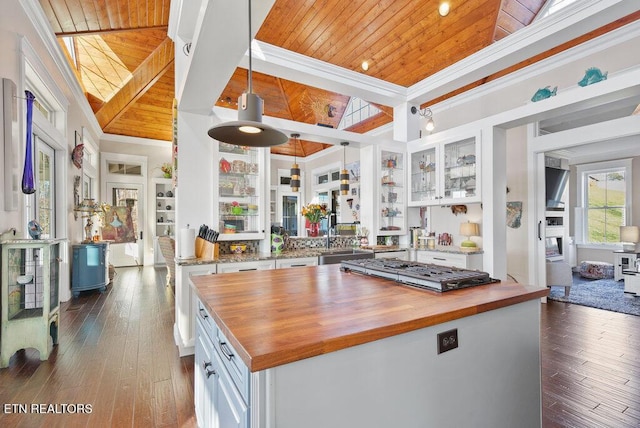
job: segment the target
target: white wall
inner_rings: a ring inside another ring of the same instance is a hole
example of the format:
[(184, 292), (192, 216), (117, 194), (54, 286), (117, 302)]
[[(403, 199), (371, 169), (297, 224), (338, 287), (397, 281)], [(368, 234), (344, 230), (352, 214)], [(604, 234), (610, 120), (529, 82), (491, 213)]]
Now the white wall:
[[(65, 179), (61, 182), (57, 182), (57, 193), (63, 200), (58, 202), (61, 209), (56, 211), (61, 227), (57, 230), (58, 237), (68, 238), (68, 245), (82, 241), (83, 225), (80, 220), (73, 220), (73, 176), (78, 174), (78, 170), (72, 166), (69, 154), (74, 146), (75, 133), (85, 126), (85, 134), (93, 141), (97, 141), (100, 130), (94, 128), (95, 118), (87, 116), (81, 104), (89, 105), (83, 96), (77, 101), (74, 97), (75, 92), (66, 79), (53, 55), (48, 51), (48, 47), (60, 49), (50, 33), (49, 42), (45, 43), (30, 18), (35, 18), (34, 14), (25, 12), (22, 5), (37, 4), (34, 0), (3, 0), (0, 16), (0, 49), (2, 53), (0, 64), (0, 76), (13, 80), (17, 86), (18, 95), (24, 94), (24, 81), (23, 58), (21, 52), (21, 45), (23, 37), (34, 50), (38, 62), (44, 67), (38, 71), (46, 75), (41, 77), (46, 78), (56, 88), (49, 88), (58, 91), (63, 95), (68, 106), (66, 121), (66, 133), (62, 134), (62, 141), (57, 142), (64, 148), (62, 158), (66, 159), (66, 164), (56, 166), (64, 172)], [(20, 205), (17, 211), (6, 211), (3, 203), (0, 203), (0, 233), (13, 226), (18, 230), (18, 237), (27, 237), (25, 216), (23, 208), (24, 198), (33, 197), (21, 195)], [(70, 299), (69, 278), (70, 262), (66, 246), (62, 251), (61, 278), (60, 296), (62, 300)], [(20, 103), (20, 136), (18, 145), (20, 172), (24, 163), (25, 108), (24, 103)], [(0, 191), (4, 197), (5, 188), (4, 176), (0, 173)], [(4, 151), (0, 149), (0, 164), (4, 169)]]
[(526, 226), (529, 221), (527, 206), (528, 202), (527, 181), (535, 176), (526, 169), (527, 162), (526, 155), (526, 127), (519, 127), (507, 131), (507, 186), (509, 190), (507, 194), (507, 202), (521, 201), (523, 205), (522, 209), (521, 226), (516, 228), (506, 226), (507, 236), (507, 273), (513, 277), (519, 282), (528, 283), (529, 272), (527, 260), (528, 256), (528, 235)]

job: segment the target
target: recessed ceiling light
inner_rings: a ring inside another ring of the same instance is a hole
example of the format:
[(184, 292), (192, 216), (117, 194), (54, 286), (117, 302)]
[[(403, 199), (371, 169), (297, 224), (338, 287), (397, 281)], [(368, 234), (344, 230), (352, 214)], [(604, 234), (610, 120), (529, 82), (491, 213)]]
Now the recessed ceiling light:
[(369, 68), (369, 63), (367, 61), (363, 61), (361, 65), (362, 69), (365, 71), (367, 71)]
[(450, 10), (450, 6), (449, 2), (445, 1), (439, 4), (439, 13), (442, 17), (447, 16)]

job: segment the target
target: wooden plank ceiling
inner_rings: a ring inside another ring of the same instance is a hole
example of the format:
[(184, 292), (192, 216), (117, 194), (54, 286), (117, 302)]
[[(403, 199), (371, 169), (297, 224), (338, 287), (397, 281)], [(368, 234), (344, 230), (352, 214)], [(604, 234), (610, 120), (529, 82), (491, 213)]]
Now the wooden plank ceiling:
[[(545, 0), (481, 0), (453, 2), (450, 14), (443, 18), (438, 13), (439, 0), (356, 0), (349, 2), (338, 0), (277, 0), (255, 38), (261, 41), (345, 68), (404, 86), (410, 86), (445, 68), (529, 24), (543, 5)], [(108, 133), (169, 141), (172, 137), (171, 111), (174, 94), (174, 47), (167, 35), (170, 0), (39, 0), (57, 37), (74, 37), (75, 47), (68, 57), (104, 132)], [(349, 94), (339, 94), (254, 72), (253, 77), (254, 91), (265, 100), (266, 115), (300, 122), (337, 127), (350, 99)], [(215, 105), (236, 109), (238, 96), (247, 90), (247, 71), (238, 67)], [(303, 157), (324, 149), (330, 145), (303, 141), (272, 147), (271, 152)], [(361, 134), (392, 121), (392, 108), (378, 105), (381, 113), (348, 129)], [(371, 67), (365, 72), (360, 66), (366, 59)]]

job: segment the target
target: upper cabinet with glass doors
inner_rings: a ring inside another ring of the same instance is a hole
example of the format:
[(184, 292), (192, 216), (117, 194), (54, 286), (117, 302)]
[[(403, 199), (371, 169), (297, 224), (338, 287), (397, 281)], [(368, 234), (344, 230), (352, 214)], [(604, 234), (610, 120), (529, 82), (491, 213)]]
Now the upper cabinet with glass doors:
[(218, 218), (217, 227), (220, 233), (219, 240), (263, 239), (265, 235), (264, 230), (264, 221), (265, 201), (261, 197), (263, 193), (264, 155), (262, 149), (238, 146), (219, 142), (218, 153), (218, 199)]
[(406, 230), (406, 157), (405, 153), (381, 149), (379, 152), (378, 163), (380, 170), (380, 176), (378, 186), (379, 191), (378, 198), (378, 214), (377, 235), (389, 235), (404, 234)]
[(437, 205), (444, 204), (480, 202), (480, 143), (479, 136), (475, 135), (470, 137), (453, 141), (431, 144), (410, 153), (410, 168), (411, 190), (409, 200), (409, 206)]

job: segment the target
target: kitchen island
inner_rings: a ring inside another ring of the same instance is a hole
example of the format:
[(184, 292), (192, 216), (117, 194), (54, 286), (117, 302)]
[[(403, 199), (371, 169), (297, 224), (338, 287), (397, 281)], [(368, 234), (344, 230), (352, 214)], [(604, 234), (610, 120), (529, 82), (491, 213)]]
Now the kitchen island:
[[(413, 289), (388, 280), (342, 272), (337, 265), (292, 269), (245, 272), (190, 278), (198, 300), (196, 346), (196, 410), (200, 426), (207, 426), (216, 418), (221, 426), (279, 427), (370, 427), (489, 426), (493, 427), (540, 426), (541, 416), (539, 329), (540, 298), (548, 294), (547, 289), (506, 282), (440, 293)], [(438, 355), (438, 334), (457, 330), (456, 348)]]

